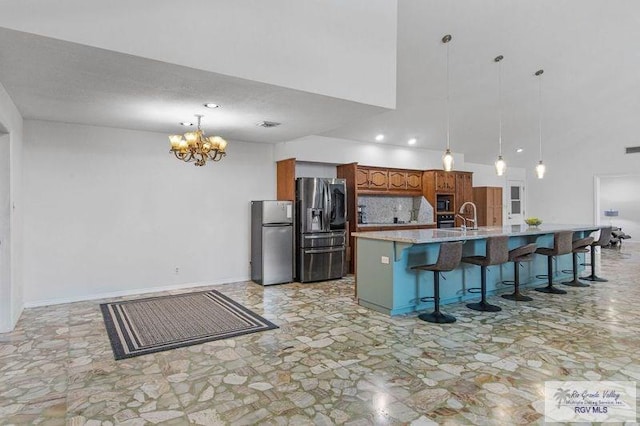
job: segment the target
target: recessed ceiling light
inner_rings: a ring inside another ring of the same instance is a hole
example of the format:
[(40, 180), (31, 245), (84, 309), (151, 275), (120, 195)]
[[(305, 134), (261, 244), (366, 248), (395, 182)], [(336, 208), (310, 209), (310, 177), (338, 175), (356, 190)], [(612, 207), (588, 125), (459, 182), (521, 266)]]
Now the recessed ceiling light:
[(213, 103), (205, 103), (204, 106), (208, 108), (214, 109), (215, 108), (219, 108), (220, 106), (219, 104)]
[(521, 153), (525, 150), (523, 148), (519, 148), (517, 149), (516, 150), (517, 153)]
[(188, 122), (184, 121), (186, 122), (180, 122), (180, 125), (188, 127), (189, 126), (193, 126), (193, 123), (192, 122)]
[(376, 134), (375, 140), (379, 142), (383, 141), (385, 137), (383, 134), (378, 134), (377, 136)]
[(415, 145), (417, 141), (417, 139), (416, 138), (412, 138), (408, 140), (408, 144), (411, 145)]

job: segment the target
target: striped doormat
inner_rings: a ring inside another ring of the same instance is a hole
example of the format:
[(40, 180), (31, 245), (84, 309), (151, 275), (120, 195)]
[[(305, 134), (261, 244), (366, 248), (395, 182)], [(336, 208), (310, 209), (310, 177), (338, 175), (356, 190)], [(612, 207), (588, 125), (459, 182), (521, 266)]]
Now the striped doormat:
[(100, 305), (116, 361), (117, 360), (148, 354), (261, 331), (278, 328), (277, 326), (217, 291), (207, 291), (107, 303)]

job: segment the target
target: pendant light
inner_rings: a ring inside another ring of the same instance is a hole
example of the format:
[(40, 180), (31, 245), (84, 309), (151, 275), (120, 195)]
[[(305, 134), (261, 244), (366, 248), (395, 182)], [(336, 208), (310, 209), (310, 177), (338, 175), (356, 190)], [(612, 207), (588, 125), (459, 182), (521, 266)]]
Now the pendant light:
[(498, 90), (499, 124), (499, 154), (497, 159), (495, 163), (496, 172), (498, 176), (504, 175), (507, 166), (502, 156), (502, 111), (501, 88), (501, 62), (504, 58), (501, 54), (493, 60), (498, 64)]
[(542, 77), (541, 77), (544, 72), (545, 71), (541, 69), (535, 72), (535, 76), (539, 77), (539, 140), (539, 162), (535, 168), (536, 174), (538, 179), (543, 179), (546, 169), (542, 159)]
[(449, 100), (449, 43), (452, 39), (452, 35), (446, 35), (442, 38), (442, 42), (446, 44), (447, 50), (446, 75), (446, 119), (447, 135), (446, 133), (447, 145), (446, 150), (442, 158), (444, 171), (449, 172), (453, 170), (454, 159), (450, 149), (450, 123)]

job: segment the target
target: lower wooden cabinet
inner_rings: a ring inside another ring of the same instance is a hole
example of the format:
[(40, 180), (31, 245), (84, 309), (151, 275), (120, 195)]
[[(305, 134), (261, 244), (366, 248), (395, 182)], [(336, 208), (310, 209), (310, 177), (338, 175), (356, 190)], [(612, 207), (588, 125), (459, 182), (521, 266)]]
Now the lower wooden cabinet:
[(477, 207), (478, 226), (502, 226), (503, 222), (502, 211), (503, 211), (502, 194), (502, 187), (473, 187), (473, 194), (474, 202)]

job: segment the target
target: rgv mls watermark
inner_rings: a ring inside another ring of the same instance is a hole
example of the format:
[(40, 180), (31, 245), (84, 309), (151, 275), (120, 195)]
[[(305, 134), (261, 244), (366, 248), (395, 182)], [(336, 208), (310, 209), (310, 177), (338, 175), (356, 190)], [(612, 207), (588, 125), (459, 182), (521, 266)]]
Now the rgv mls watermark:
[(636, 421), (636, 383), (632, 381), (546, 381), (545, 386), (545, 422), (615, 422)]

